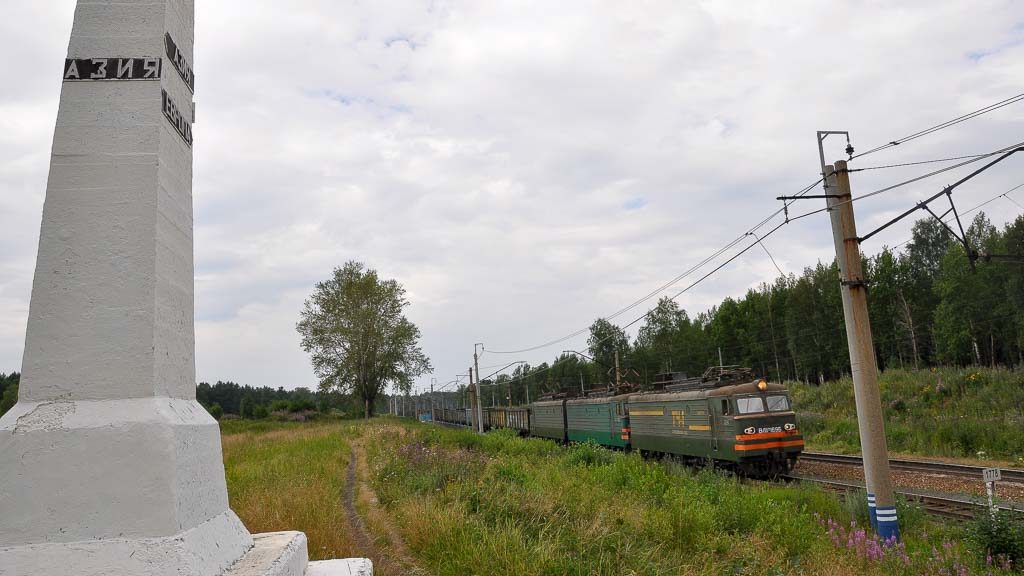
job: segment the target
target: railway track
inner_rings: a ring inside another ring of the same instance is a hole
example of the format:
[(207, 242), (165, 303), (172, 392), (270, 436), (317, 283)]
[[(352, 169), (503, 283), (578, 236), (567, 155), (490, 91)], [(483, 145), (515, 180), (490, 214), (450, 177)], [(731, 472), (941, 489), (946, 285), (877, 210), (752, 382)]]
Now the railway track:
[[(982, 476), (983, 467), (977, 466), (930, 461), (895, 459), (890, 459), (890, 467), (894, 470), (940, 474), (980, 480)], [(853, 466), (863, 466), (861, 456), (810, 452), (803, 452), (799, 458), (803, 461), (839, 464)], [(1003, 468), (1001, 472), (1003, 481), (1011, 482), (1024, 483), (1024, 470)]]
[[(909, 502), (917, 503), (929, 514), (940, 517), (958, 520), (972, 520), (979, 514), (986, 513), (988, 509), (987, 505), (979, 501), (964, 497), (942, 496), (920, 492), (900, 489), (895, 492), (903, 496)], [(785, 481), (817, 484), (830, 491), (846, 493), (864, 490), (864, 486), (854, 483), (844, 482), (811, 477), (793, 476), (784, 476)], [(1024, 514), (1022, 510), (998, 504), (997, 508), (1004, 511), (1011, 511)]]

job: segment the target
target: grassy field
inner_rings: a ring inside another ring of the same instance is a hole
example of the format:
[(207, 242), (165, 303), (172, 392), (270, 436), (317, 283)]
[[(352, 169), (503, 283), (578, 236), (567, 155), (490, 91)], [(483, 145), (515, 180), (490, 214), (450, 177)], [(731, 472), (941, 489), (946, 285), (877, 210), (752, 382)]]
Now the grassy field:
[[(224, 423), (225, 462), (232, 506), (252, 532), (297, 529), (307, 532), (314, 559), (368, 554), (353, 547), (355, 527), (348, 525), (341, 502), (350, 447), (366, 459), (366, 477), (376, 497), (369, 537), (376, 545), (401, 539), (401, 553), (425, 573), (438, 575), (499, 574), (535, 575), (802, 574), (858, 575), (862, 574), (931, 575), (1007, 574), (996, 557), (990, 566), (968, 527), (936, 524), (912, 507), (900, 506), (905, 543), (889, 548), (868, 537), (862, 496), (849, 503), (817, 489), (743, 481), (710, 471), (699, 471), (588, 445), (565, 447), (540, 439), (523, 439), (505, 431), (480, 436), (473, 433), (381, 417), (369, 423), (277, 424)], [(379, 575), (413, 573), (383, 570)]]
[(287, 423), (264, 421), (227, 421), (222, 424), (222, 442), (230, 505), (252, 533), (286, 530), (299, 530), (305, 532), (309, 541), (309, 552), (312, 560), (358, 556), (360, 552), (353, 546), (342, 506), (342, 495), (350, 453), (349, 440), (353, 434), (351, 427), (340, 423)]
[[(900, 453), (985, 460), (993, 459), (1024, 466), (1024, 371), (985, 368), (957, 369), (944, 368), (918, 371), (888, 370), (881, 375), (880, 384), (885, 412), (887, 437), (890, 450)], [(794, 397), (794, 405), (800, 414), (799, 423), (811, 449), (859, 452), (859, 439), (851, 379), (846, 378), (819, 386), (808, 386), (801, 383), (788, 382)]]
[(934, 524), (918, 510), (900, 506), (906, 545), (887, 548), (868, 537), (863, 530), (866, 509), (859, 498), (850, 505), (817, 489), (746, 482), (708, 471), (698, 471), (584, 444), (563, 448), (545, 440), (523, 439), (502, 431), (484, 436), (423, 425), (377, 425), (367, 427), (375, 488), (382, 503), (391, 511), (409, 547), (436, 575), (489, 574), (564, 575), (609, 574), (997, 574), (1001, 569), (986, 566), (983, 554), (963, 528)]

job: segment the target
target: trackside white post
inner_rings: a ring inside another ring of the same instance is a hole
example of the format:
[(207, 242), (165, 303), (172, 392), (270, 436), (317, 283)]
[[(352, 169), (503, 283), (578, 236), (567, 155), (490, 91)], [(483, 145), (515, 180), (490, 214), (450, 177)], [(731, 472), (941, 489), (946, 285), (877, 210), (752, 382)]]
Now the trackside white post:
[(997, 509), (995, 505), (995, 483), (1001, 479), (1001, 470), (998, 468), (987, 468), (983, 470), (983, 478), (986, 484), (986, 489), (990, 513), (994, 520), (997, 513)]

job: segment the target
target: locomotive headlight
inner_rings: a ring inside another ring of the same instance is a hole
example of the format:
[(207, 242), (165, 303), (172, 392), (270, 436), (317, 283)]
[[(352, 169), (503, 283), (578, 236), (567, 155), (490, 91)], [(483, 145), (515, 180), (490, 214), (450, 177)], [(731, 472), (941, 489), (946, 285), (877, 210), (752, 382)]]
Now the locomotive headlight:
[(757, 384), (758, 389), (762, 391), (766, 391), (768, 386), (766, 381), (762, 379)]

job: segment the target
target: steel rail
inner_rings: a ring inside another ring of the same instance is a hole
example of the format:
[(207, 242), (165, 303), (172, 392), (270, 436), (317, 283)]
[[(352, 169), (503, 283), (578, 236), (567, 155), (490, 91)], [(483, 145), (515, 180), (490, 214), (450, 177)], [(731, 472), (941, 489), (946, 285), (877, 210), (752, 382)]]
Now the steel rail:
[[(974, 520), (979, 514), (988, 513), (988, 506), (982, 502), (965, 498), (949, 496), (943, 496), (902, 489), (896, 490), (897, 494), (903, 496), (907, 501), (917, 503), (930, 515), (959, 520)], [(836, 492), (864, 491), (864, 486), (859, 484), (811, 477), (797, 476), (782, 476), (785, 481), (790, 481), (817, 484), (828, 490)], [(996, 508), (1002, 511), (1024, 513), (1024, 510), (1004, 505), (997, 505)]]
[[(890, 467), (894, 470), (917, 472), (926, 472), (981, 480), (984, 467), (979, 466), (932, 461), (899, 459), (890, 459)], [(804, 461), (838, 464), (852, 466), (862, 466), (862, 456), (811, 452), (803, 452), (799, 458)], [(1024, 483), (1024, 470), (1001, 468), (1002, 481)]]

